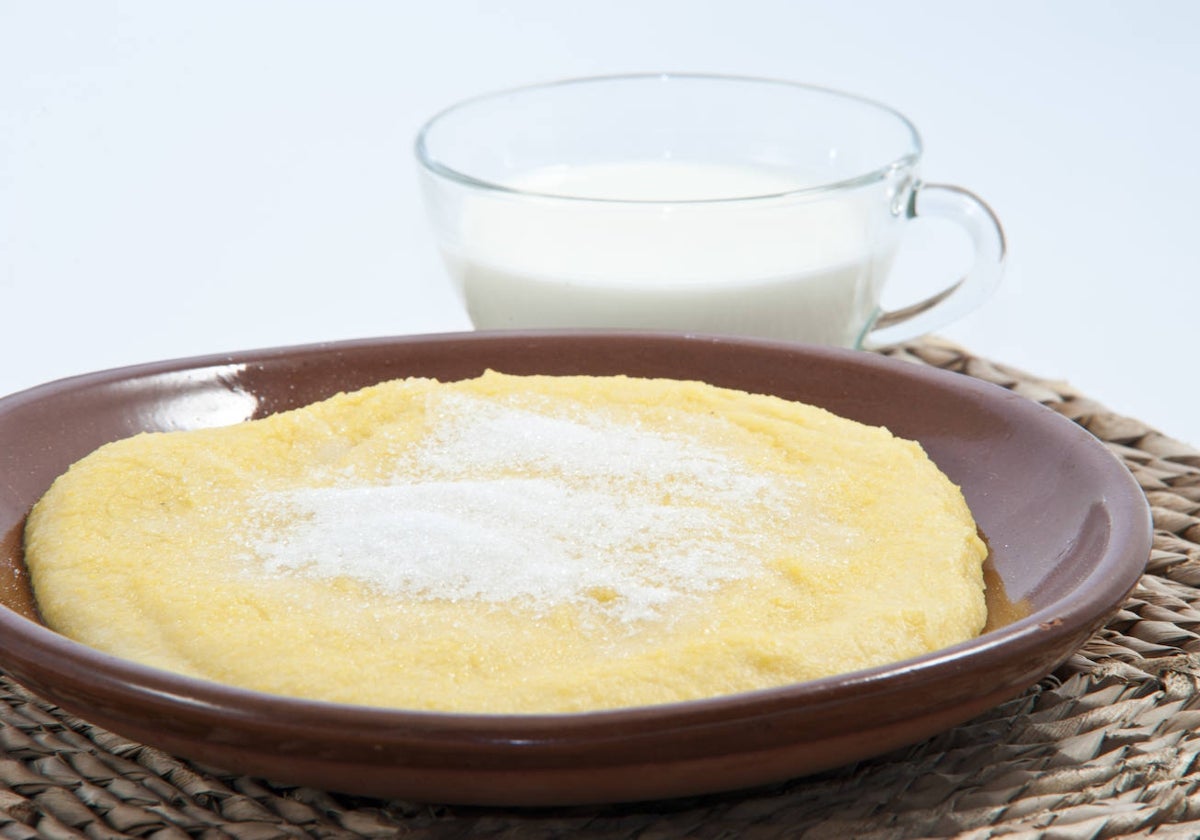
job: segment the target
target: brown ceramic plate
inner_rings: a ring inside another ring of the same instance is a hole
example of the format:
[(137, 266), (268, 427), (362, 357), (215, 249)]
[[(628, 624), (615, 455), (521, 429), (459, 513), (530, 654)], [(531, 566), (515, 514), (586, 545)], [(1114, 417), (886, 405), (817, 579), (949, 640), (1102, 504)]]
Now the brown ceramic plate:
[[(1146, 502), (1125, 468), (1085, 431), (1047, 409), (977, 380), (862, 353), (732, 339), (611, 333), (603, 334), (475, 334), (357, 341), (161, 363), (88, 375), (42, 386), (0, 400), (0, 662), (14, 678), (65, 709), (124, 736), (236, 772), (355, 793), (458, 803), (532, 805), (647, 799), (733, 789), (792, 777), (878, 754), (949, 728), (1020, 692), (1060, 663), (1117, 609), (1140, 575), (1152, 539)], [(1001, 586), (1028, 614), (1001, 611), (993, 597), (995, 628), (973, 641), (895, 665), (769, 690), (672, 705), (580, 714), (528, 716), (444, 714), (348, 706), (265, 695), (161, 672), (98, 652), (51, 632), (37, 619), (21, 560), (21, 528), (26, 512), (59, 473), (102, 443), (138, 432), (220, 425), (303, 405), (338, 392), (409, 374), (464, 379), (490, 367), (511, 373), (616, 374), (686, 378), (809, 402), (920, 441), (934, 460), (961, 486), (993, 551), (993, 596)]]

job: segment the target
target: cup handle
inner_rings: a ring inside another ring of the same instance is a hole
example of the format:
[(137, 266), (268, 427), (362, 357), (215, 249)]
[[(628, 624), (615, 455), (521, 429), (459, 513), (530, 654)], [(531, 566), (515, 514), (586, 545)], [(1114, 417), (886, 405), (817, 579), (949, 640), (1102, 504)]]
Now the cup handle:
[(971, 239), (974, 253), (974, 262), (968, 271), (954, 283), (926, 299), (899, 309), (879, 312), (866, 336), (871, 347), (904, 342), (928, 333), (952, 321), (978, 306), (992, 293), (1001, 278), (1006, 252), (1006, 242), (1003, 229), (996, 215), (984, 201), (968, 190), (945, 184), (918, 184), (913, 190), (907, 209), (909, 219), (938, 217), (954, 221), (966, 230)]

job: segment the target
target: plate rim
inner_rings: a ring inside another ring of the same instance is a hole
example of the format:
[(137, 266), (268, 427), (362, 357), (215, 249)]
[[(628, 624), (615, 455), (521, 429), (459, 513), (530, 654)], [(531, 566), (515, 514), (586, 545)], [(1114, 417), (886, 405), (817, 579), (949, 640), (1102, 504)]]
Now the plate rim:
[[(531, 754), (585, 748), (597, 740), (610, 740), (615, 725), (627, 736), (715, 724), (725, 726), (838, 702), (845, 697), (892, 687), (898, 690), (961, 670), (964, 661), (997, 649), (1028, 656), (1054, 642), (1092, 633), (1124, 601), (1140, 579), (1142, 569), (1115, 556), (1112, 543), (1151, 546), (1152, 528), (1148, 501), (1125, 465), (1090, 432), (1052, 409), (993, 384), (962, 374), (908, 363), (875, 353), (725, 336), (609, 330), (593, 331), (553, 330), (447, 333), (352, 339), (185, 357), (107, 369), (56, 380), (0, 398), (0, 416), (27, 402), (41, 401), (61, 393), (172, 374), (239, 365), (302, 364), (306, 359), (417, 344), (487, 343), (630, 340), (752, 345), (797, 354), (807, 359), (830, 358), (883, 373), (933, 381), (987, 401), (1002, 399), (1024, 416), (1099, 454), (1117, 492), (1106, 495), (1102, 504), (1109, 513), (1110, 533), (1101, 558), (1088, 574), (1089, 579), (1104, 575), (1106, 585), (1089, 588), (1082, 598), (1076, 589), (1067, 610), (1059, 599), (1007, 625), (938, 651), (869, 669), (748, 692), (659, 705), (552, 714), (503, 714), (424, 711), (353, 705), (267, 694), (164, 671), (90, 648), (0, 605), (1, 662), (7, 667), (11, 658), (50, 657), (35, 666), (52, 677), (99, 663), (110, 690), (151, 703), (183, 706), (190, 721), (218, 720), (237, 709), (250, 709), (249, 716), (286, 716), (286, 727), (321, 724), (366, 734), (385, 728), (400, 738), (431, 743), (431, 747), (457, 746)], [(903, 720), (902, 710), (890, 710), (887, 720)], [(953, 706), (955, 698), (946, 698), (940, 706)]]

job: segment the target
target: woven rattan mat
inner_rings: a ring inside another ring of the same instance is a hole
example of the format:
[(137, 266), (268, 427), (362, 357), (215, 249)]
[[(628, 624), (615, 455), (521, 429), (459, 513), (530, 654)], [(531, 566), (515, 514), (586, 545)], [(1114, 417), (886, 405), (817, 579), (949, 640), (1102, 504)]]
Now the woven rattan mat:
[(530, 812), (433, 806), (356, 798), (215, 772), (126, 740), (71, 717), (0, 677), (0, 837), (178, 838), (391, 837), (577, 837), (630, 838), (804, 837), (808, 838), (1021, 837), (1057, 838), (1200, 837), (1200, 708), (1200, 535), (1200, 451), (1165, 437), (1137, 421), (1113, 414), (1071, 388), (991, 363), (936, 340), (891, 350), (889, 355), (982, 378), (1050, 406), (1091, 431), (1122, 459), (1139, 481), (1152, 505), (1156, 534), (1146, 574), (1122, 611), (1064, 666), (1025, 694), (952, 731), (905, 750), (820, 775), (750, 792), (657, 803)]

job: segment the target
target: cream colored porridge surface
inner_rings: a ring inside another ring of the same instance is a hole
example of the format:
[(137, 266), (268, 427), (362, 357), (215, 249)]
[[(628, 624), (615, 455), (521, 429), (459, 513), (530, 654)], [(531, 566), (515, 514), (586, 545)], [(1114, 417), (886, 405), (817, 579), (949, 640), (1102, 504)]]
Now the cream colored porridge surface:
[(161, 668), (266, 692), (376, 706), (480, 712), (562, 712), (663, 703), (780, 685), (895, 661), (972, 638), (984, 627), (983, 546), (961, 493), (913, 443), (807, 405), (690, 382), (612, 377), (516, 377), (490, 372), (477, 379), (447, 384), (424, 379), (393, 381), (275, 416), (224, 428), (140, 435), (104, 446), (62, 475), (30, 514), (25, 554), (40, 609), (51, 627), (88, 645)]

